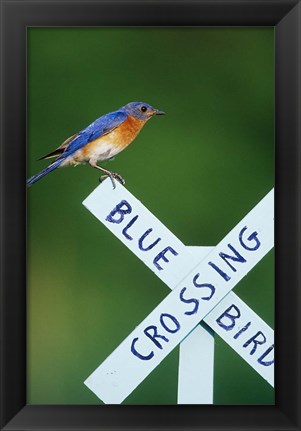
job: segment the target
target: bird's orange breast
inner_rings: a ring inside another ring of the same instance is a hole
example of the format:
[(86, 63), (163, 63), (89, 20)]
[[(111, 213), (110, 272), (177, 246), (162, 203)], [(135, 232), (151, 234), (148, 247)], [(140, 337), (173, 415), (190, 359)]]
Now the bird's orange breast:
[(116, 134), (116, 138), (117, 140), (116, 144), (122, 146), (122, 148), (126, 147), (128, 145), (133, 141), (144, 125), (146, 121), (142, 121), (131, 116), (127, 116), (129, 117), (118, 127), (111, 133)]
[(98, 138), (88, 144), (80, 150), (78, 152), (76, 156), (76, 160), (88, 159), (94, 156), (99, 160), (105, 160), (109, 158), (113, 157), (120, 152), (125, 148), (133, 141), (144, 125), (146, 121), (141, 121), (131, 116), (127, 116), (129, 117), (119, 126), (109, 133)]

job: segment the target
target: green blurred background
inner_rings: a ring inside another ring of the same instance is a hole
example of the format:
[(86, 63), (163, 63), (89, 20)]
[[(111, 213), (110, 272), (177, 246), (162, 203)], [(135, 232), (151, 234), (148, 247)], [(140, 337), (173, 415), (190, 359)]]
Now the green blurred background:
[[(131, 101), (145, 101), (166, 112), (166, 116), (152, 119), (129, 148), (105, 166), (124, 175), (128, 189), (176, 235), (187, 245), (215, 245), (274, 185), (274, 35), (272, 28), (28, 28), (28, 177), (47, 165), (35, 160), (55, 148), (69, 136), (85, 127), (96, 118)], [(98, 184), (99, 173), (86, 165), (55, 171), (28, 190), (28, 404), (100, 404), (99, 400), (82, 382), (152, 310), (169, 292), (168, 288), (95, 218), (80, 203)], [(274, 390), (220, 339), (216, 336), (214, 404), (274, 404)], [(244, 300), (270, 325), (274, 325), (274, 259), (271, 251), (234, 290)], [(178, 348), (127, 398), (124, 404), (175, 404), (177, 396)]]

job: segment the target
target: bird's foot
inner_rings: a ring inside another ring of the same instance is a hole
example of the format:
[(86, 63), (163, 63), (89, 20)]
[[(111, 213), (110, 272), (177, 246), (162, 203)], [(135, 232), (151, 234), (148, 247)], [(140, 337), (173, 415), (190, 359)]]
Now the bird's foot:
[(119, 174), (114, 172), (111, 172), (107, 174), (100, 177), (99, 179), (100, 183), (104, 181), (106, 178), (110, 177), (113, 187), (114, 190), (116, 187), (115, 178), (120, 184), (124, 185), (125, 183), (125, 181), (123, 177)]

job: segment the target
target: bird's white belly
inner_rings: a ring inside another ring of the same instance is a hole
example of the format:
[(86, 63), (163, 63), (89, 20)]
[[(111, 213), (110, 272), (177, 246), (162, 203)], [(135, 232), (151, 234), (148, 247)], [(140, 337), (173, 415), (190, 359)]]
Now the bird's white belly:
[(84, 152), (84, 157), (88, 157), (88, 160), (93, 159), (99, 161), (107, 160), (108, 159), (113, 157), (119, 153), (122, 149), (121, 147), (114, 144), (114, 146), (109, 138), (107, 139), (103, 139), (102, 138), (101, 143), (97, 144), (97, 141), (89, 150), (89, 151)]
[(92, 145), (87, 146), (79, 150), (73, 155), (67, 158), (65, 162), (61, 166), (73, 165), (77, 165), (83, 163), (88, 163), (90, 160), (95, 162), (107, 160), (112, 158), (120, 152), (123, 148), (117, 145), (112, 143), (110, 138), (106, 139), (102, 138), (98, 140), (101, 141), (95, 140)]

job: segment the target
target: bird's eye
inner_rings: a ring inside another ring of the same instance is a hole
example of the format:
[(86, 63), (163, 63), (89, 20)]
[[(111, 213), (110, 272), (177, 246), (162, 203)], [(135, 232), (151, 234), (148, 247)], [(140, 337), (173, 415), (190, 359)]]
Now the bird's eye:
[(140, 108), (142, 112), (146, 112), (147, 111), (147, 107), (145, 106), (143, 106)]

